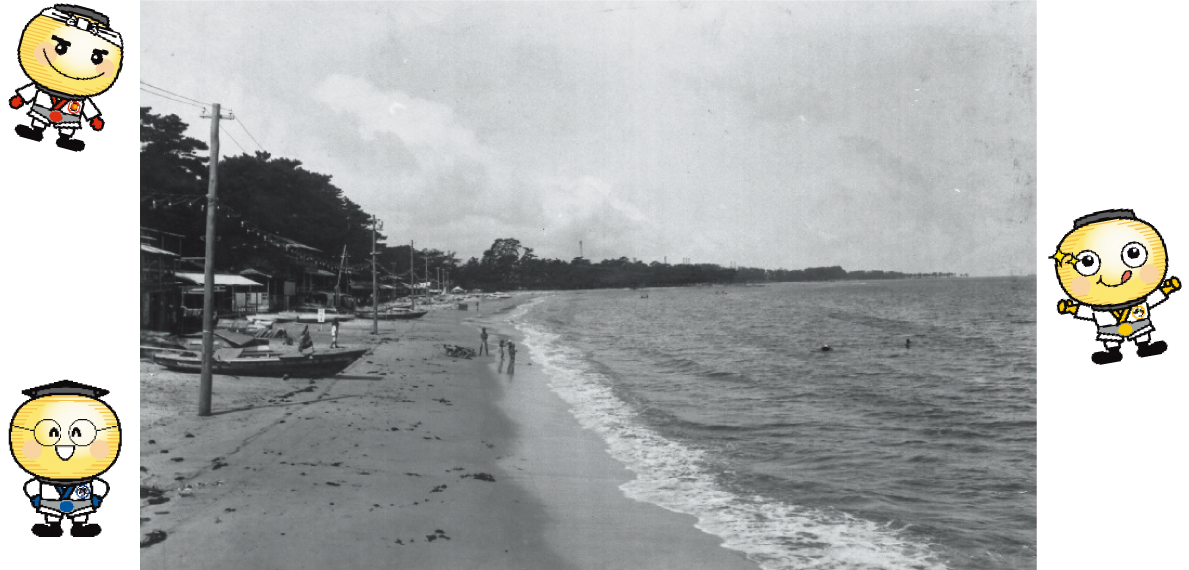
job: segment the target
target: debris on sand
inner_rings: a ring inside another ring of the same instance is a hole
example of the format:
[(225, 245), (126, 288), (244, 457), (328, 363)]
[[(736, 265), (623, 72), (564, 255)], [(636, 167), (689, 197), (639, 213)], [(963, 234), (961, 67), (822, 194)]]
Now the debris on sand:
[(141, 548), (145, 548), (164, 541), (167, 535), (164, 531), (159, 530), (155, 530), (150, 532), (142, 538), (140, 545)]
[(140, 491), (140, 499), (148, 499), (148, 505), (154, 505), (161, 504), (169, 501), (171, 499), (164, 496), (165, 490), (156, 487), (146, 486), (141, 486)]
[(480, 480), (491, 482), (495, 482), (495, 478), (491, 474), (485, 473), (478, 473), (474, 474), (464, 474), (459, 477), (464, 478), (470, 477), (475, 479)]

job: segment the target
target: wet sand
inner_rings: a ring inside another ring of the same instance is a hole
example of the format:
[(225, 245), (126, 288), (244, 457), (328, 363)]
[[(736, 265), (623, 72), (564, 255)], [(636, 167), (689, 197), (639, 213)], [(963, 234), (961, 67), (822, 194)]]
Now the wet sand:
[[(314, 380), (215, 376), (211, 417), (196, 416), (198, 375), (172, 373), (150, 363), (141, 364), (141, 565), (145, 568), (500, 568), (541, 569), (634, 568), (757, 568), (739, 553), (721, 547), (717, 538), (695, 529), (693, 518), (625, 498), (617, 488), (632, 475), (607, 455), (597, 435), (581, 429), (532, 364), (532, 355), (521, 349), (513, 375), (499, 361), (496, 334), (514, 334), (501, 320), (522, 297), (481, 303), (482, 313), (438, 308), (419, 320), (380, 322), (380, 335), (371, 335), (371, 320), (344, 323), (339, 345), (374, 349), (338, 376)], [(492, 355), (466, 359), (446, 357), (442, 343), (478, 347), (480, 325), (490, 327)], [(329, 345), (329, 326), (310, 325), (316, 348)]]

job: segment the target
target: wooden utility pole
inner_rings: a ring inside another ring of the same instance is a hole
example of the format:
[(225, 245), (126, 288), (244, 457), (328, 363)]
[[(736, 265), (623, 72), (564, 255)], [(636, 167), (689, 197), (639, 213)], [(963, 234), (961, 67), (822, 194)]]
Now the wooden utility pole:
[(378, 334), (378, 313), (379, 309), (378, 288), (378, 283), (376, 263), (376, 229), (377, 221), (375, 215), (373, 215), (372, 226), (372, 235), (373, 239), (372, 248), (372, 261), (373, 301), (372, 305), (373, 313), (373, 329), (372, 334)]
[(415, 277), (414, 266), (414, 257), (413, 253), (414, 243), (412, 239), (410, 242), (410, 290), (411, 310), (416, 310), (415, 301), (416, 298), (415, 293), (415, 288), (414, 281)]
[[(205, 250), (204, 283), (202, 363), (200, 379), (199, 408), (198, 412), (200, 416), (209, 416), (211, 411), (213, 339), (214, 320), (213, 315), (214, 266), (216, 234), (217, 196), (217, 168), (219, 157), (219, 136), (220, 104), (214, 103), (212, 107), (210, 136), (209, 171)], [(227, 119), (235, 119), (232, 115)]]
[(345, 243), (342, 254), (338, 276), (336, 280), (334, 306), (338, 308), (341, 295), (341, 280), (345, 265), (345, 261), (347, 257), (347, 246)]

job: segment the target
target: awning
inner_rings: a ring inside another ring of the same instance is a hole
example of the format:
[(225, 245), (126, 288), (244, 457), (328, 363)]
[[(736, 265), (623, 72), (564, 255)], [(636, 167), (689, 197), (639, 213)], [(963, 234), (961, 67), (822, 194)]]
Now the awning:
[(144, 244), (139, 244), (142, 252), (178, 257), (178, 254), (152, 246)]
[[(229, 274), (214, 274), (214, 284), (220, 286), (263, 286), (263, 285), (239, 275)], [(201, 285), (204, 284), (204, 274), (200, 273), (193, 273), (179, 272), (174, 275), (180, 279)]]
[(239, 273), (242, 275), (247, 275), (258, 276), (263, 277), (267, 279), (271, 279), (271, 276), (254, 269), (250, 268), (244, 270)]

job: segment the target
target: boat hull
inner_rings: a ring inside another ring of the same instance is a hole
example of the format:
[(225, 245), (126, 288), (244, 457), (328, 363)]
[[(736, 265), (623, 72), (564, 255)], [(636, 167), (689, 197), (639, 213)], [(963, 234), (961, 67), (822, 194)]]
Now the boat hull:
[[(260, 376), (275, 377), (286, 376), (306, 378), (313, 378), (333, 375), (340, 372), (364, 354), (367, 349), (331, 349), (306, 355), (296, 354), (249, 356), (226, 360), (212, 359), (212, 373), (237, 376)], [(153, 361), (171, 370), (200, 374), (202, 367), (201, 355), (197, 353), (175, 352), (164, 351), (152, 354)]]
[[(429, 312), (425, 310), (417, 310), (415, 311), (381, 311), (376, 318), (379, 320), (404, 320), (417, 319), (422, 317)], [(356, 317), (362, 319), (373, 319), (373, 311), (356, 311)]]

